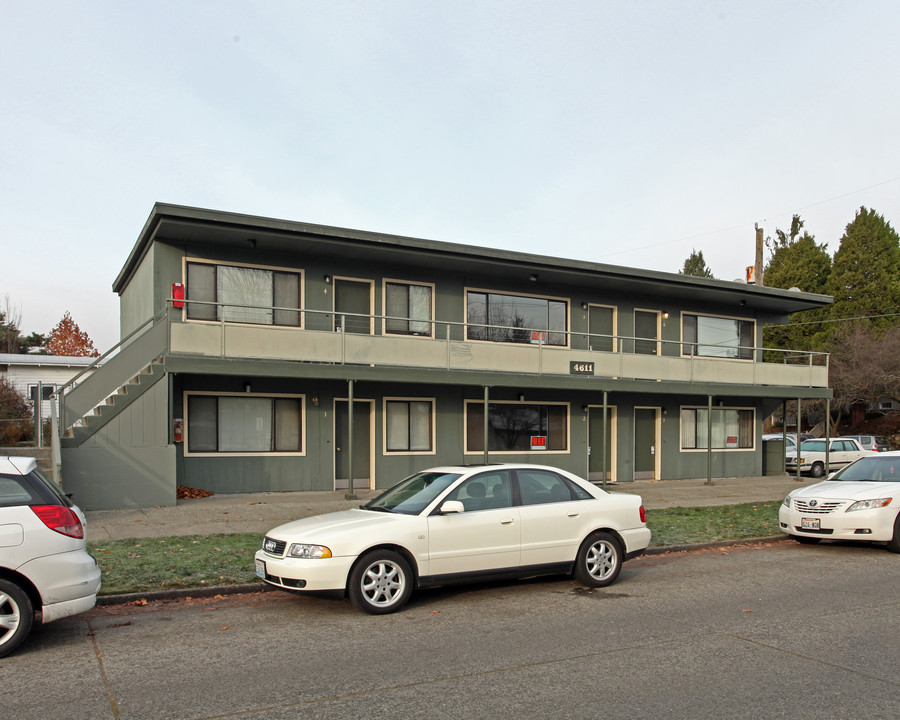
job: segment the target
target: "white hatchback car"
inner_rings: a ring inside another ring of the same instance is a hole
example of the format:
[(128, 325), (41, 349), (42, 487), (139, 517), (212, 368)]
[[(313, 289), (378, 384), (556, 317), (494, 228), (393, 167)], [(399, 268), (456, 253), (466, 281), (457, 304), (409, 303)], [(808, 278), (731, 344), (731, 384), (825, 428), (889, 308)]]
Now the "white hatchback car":
[(489, 579), (569, 573), (586, 586), (603, 587), (615, 582), (624, 561), (645, 552), (651, 537), (640, 496), (624, 493), (609, 493), (565, 471), (545, 466), (502, 464), (495, 465), (438, 467), (414, 474), (359, 508), (302, 519), (276, 527), (268, 533), (255, 557), (257, 575), (272, 585), (291, 591), (326, 591), (350, 598), (355, 607), (373, 614), (395, 612), (407, 602), (414, 588)]
[(0, 658), (8, 655), (24, 641), (32, 626), (36, 611), (40, 612), (41, 623), (46, 623), (94, 608), (101, 581), (101, 571), (96, 561), (86, 550), (83, 513), (38, 468), (34, 458), (0, 457)]
[(824, 539), (884, 542), (891, 552), (900, 552), (900, 452), (885, 452), (863, 457), (832, 476), (826, 481), (792, 491), (785, 498), (779, 511), (779, 521), (782, 530), (800, 543), (815, 543)]

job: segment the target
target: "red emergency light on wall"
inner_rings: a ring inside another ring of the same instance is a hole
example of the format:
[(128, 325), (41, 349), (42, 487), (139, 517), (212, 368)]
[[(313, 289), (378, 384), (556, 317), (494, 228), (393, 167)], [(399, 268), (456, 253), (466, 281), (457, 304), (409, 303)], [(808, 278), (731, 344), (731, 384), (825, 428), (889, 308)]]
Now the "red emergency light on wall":
[(184, 284), (176, 282), (172, 284), (172, 290), (173, 308), (184, 308), (185, 291)]

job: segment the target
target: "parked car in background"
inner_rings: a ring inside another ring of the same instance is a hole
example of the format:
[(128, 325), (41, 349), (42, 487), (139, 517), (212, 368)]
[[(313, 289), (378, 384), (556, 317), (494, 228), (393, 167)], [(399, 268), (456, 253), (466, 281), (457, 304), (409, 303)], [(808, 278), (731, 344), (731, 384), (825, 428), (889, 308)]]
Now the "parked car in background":
[[(762, 435), (762, 441), (785, 441), (785, 452), (796, 448), (797, 442), (797, 433), (789, 433), (785, 434), (781, 432), (776, 432), (772, 433), (767, 433)], [(811, 435), (804, 433), (800, 434), (800, 443), (808, 439), (812, 439)]]
[(798, 448), (786, 453), (785, 468), (788, 473), (796, 472), (799, 457), (800, 473), (808, 473), (814, 477), (822, 477), (826, 471), (826, 459), (829, 473), (839, 469), (862, 457), (873, 454), (874, 451), (864, 449), (856, 440), (841, 438), (830, 439), (828, 457), (826, 458), (826, 438), (806, 440)]
[(86, 550), (83, 514), (38, 467), (35, 458), (0, 457), (0, 658), (15, 650), (29, 634), (37, 611), (43, 624), (94, 608), (101, 581), (101, 573), (97, 562)]
[(555, 468), (534, 465), (500, 464), (493, 465), (437, 467), (412, 475), (359, 508), (301, 519), (269, 530), (255, 556), (256, 574), (269, 584), (291, 591), (326, 591), (341, 596), (348, 595), (354, 606), (370, 614), (397, 612), (407, 601), (414, 588), (480, 580), (566, 573), (588, 587), (604, 587), (615, 582), (624, 561), (643, 553), (651, 540), (640, 496), (607, 492), (574, 475)]
[(786, 496), (779, 511), (779, 522), (782, 530), (800, 543), (815, 543), (825, 539), (884, 542), (891, 552), (900, 553), (900, 452), (873, 453), (854, 462), (823, 482), (794, 490)]
[(889, 441), (884, 436), (870, 435), (850, 435), (841, 437), (856, 440), (864, 449), (880, 452), (886, 452), (892, 450)]

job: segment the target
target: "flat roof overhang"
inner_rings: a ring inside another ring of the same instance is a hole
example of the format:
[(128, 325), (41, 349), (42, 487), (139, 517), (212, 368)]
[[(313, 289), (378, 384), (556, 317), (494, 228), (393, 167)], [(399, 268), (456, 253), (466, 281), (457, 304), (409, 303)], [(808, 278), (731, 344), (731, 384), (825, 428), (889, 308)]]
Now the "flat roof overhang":
[(337, 365), (259, 360), (239, 361), (201, 356), (170, 355), (165, 358), (166, 371), (173, 373), (185, 374), (251, 377), (275, 377), (316, 380), (348, 381), (434, 385), (576, 391), (583, 392), (638, 393), (660, 395), (686, 395), (767, 399), (827, 399), (832, 397), (832, 389), (814, 387), (688, 383), (680, 382), (663, 382), (592, 376), (555, 376), (513, 373), (493, 373), (458, 371), (443, 373), (421, 368), (376, 367), (357, 365)]
[(483, 274), (487, 265), (505, 278), (520, 278), (524, 284), (535, 273), (538, 277), (537, 289), (542, 285), (601, 285), (605, 290), (629, 295), (664, 294), (669, 300), (723, 306), (738, 305), (752, 311), (779, 316), (830, 305), (834, 300), (829, 296), (746, 284), (741, 282), (717, 280), (575, 260), (319, 225), (157, 203), (112, 288), (121, 294), (153, 241), (221, 247), (292, 254), (304, 253), (339, 258), (350, 257), (361, 264), (385, 264), (412, 265), (462, 273), (477, 271)]

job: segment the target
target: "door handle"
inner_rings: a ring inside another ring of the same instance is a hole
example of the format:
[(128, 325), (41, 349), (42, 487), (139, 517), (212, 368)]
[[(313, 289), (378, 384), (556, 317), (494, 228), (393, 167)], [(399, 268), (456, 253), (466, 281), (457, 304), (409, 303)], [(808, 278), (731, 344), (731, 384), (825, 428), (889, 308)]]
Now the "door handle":
[(577, 512), (570, 512), (569, 514), (568, 512), (568, 517), (573, 517), (571, 518), (577, 517), (581, 514)]
[(514, 520), (513, 518), (510, 518), (506, 519), (500, 520), (501, 524), (506, 525), (511, 524), (515, 521)]

